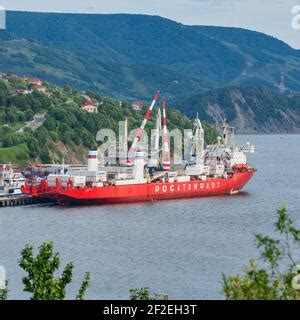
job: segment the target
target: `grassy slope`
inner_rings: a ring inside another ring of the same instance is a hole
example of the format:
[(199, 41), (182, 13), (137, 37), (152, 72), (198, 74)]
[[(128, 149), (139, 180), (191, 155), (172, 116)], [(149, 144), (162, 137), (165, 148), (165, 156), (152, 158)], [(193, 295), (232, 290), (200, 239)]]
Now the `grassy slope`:
[(28, 148), (26, 144), (21, 144), (16, 146), (5, 148), (0, 148), (0, 163), (16, 163), (22, 166), (26, 164), (29, 159), (29, 152)]

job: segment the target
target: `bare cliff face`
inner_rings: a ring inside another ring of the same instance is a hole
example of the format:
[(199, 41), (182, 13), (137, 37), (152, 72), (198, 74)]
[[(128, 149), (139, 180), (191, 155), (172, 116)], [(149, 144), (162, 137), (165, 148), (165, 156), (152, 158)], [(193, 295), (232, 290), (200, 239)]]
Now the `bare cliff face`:
[[(229, 87), (214, 90), (191, 98), (181, 108), (185, 112), (190, 116), (198, 112), (202, 118), (215, 124), (215, 127), (219, 128), (225, 118), (231, 125), (235, 126), (238, 133), (300, 133), (300, 96), (287, 96), (279, 94), (268, 88), (264, 87)], [(175, 105), (180, 108), (180, 104)]]

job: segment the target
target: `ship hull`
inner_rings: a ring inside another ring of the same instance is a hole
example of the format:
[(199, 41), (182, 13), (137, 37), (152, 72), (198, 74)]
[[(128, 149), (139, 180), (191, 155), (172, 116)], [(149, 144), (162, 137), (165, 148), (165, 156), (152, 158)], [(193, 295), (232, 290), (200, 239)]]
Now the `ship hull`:
[(225, 195), (234, 194), (240, 191), (251, 178), (256, 171), (248, 171), (250, 172), (234, 173), (232, 177), (225, 179), (208, 179), (204, 181), (198, 180), (183, 182), (165, 183), (161, 182), (157, 183), (152, 183), (116, 186), (109, 186), (89, 188), (62, 188), (39, 194), (42, 197), (54, 201), (61, 205), (95, 205), (154, 201), (175, 199), (192, 198)]

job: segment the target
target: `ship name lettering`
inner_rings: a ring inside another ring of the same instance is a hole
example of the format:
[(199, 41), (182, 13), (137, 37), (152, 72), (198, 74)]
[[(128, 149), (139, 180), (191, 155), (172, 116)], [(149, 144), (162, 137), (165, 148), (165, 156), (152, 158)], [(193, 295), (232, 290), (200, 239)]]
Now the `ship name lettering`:
[[(216, 188), (220, 189), (220, 183), (219, 181), (217, 182), (212, 182), (211, 185), (208, 183), (204, 184), (204, 183), (183, 184), (178, 184), (177, 187), (173, 184), (168, 187), (167, 185), (164, 185), (161, 187), (158, 185), (155, 186), (155, 193), (157, 193), (161, 191), (165, 193), (169, 190), (171, 192), (180, 192), (181, 190), (184, 191), (190, 191), (194, 190), (195, 192), (199, 188), (203, 190), (205, 187), (207, 191), (208, 190), (211, 188), (213, 190)], [(182, 185), (182, 189), (181, 187)]]

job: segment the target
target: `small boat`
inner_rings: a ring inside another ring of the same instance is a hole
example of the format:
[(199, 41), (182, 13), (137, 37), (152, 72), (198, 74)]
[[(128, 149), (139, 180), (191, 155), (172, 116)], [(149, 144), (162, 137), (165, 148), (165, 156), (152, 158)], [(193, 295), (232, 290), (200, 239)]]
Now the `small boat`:
[(5, 165), (0, 165), (0, 198), (4, 198), (20, 196), (23, 195), (22, 189), (25, 185), (25, 179), (23, 175), (19, 172), (13, 170), (10, 165), (9, 165), (3, 164)]

